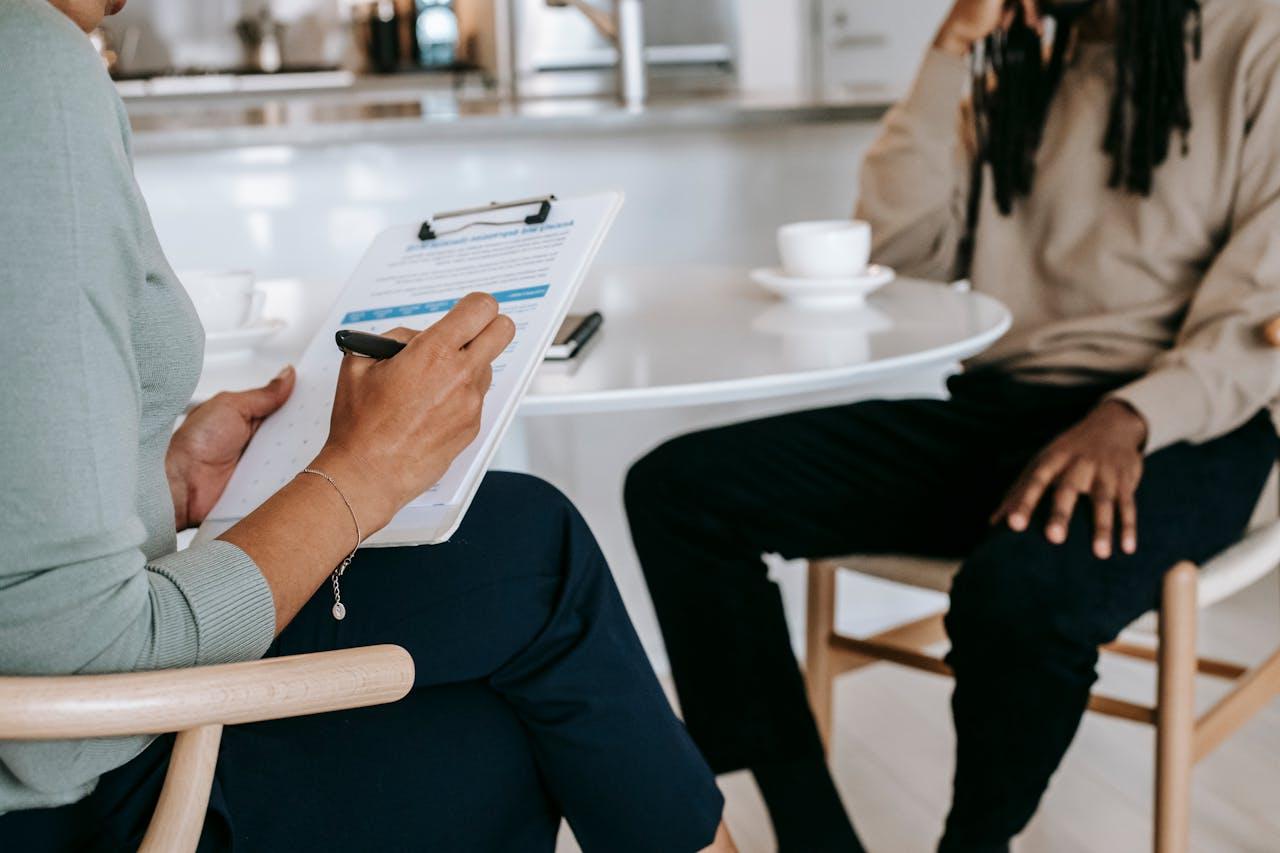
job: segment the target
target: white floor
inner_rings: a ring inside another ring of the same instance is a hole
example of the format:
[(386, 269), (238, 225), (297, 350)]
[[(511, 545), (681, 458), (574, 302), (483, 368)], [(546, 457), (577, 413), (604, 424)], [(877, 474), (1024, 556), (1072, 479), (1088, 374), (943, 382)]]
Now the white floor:
[[(949, 799), (953, 741), (947, 704), (950, 688), (948, 680), (883, 664), (847, 676), (838, 684), (834, 768), (843, 796), (871, 853), (921, 853), (933, 849)], [(1135, 853), (1149, 849), (1153, 733), (1144, 726), (1089, 715), (1033, 822), (1014, 847), (1018, 853)], [(1277, 853), (1280, 849), (1280, 701), (1275, 701), (1197, 768), (1194, 783), (1193, 850), (1199, 853)], [(1274, 575), (1203, 615), (1201, 653), (1253, 664), (1280, 644), (1280, 583)], [(761, 800), (748, 774), (733, 774), (720, 779), (727, 798), (726, 817), (743, 853), (770, 853), (773, 841)], [(1105, 660), (1101, 687), (1114, 695), (1149, 701), (1154, 682), (1145, 666), (1129, 661)], [(1215, 681), (1201, 679), (1202, 702), (1210, 703), (1215, 695)], [(575, 853), (578, 849), (566, 831), (556, 853)]]

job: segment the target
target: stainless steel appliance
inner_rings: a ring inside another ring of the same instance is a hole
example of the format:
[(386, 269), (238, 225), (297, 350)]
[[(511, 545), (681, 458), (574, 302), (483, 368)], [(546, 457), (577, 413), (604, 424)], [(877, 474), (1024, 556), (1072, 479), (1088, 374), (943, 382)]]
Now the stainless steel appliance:
[[(498, 51), (496, 77), (517, 96), (594, 95), (615, 91), (621, 51), (609, 36), (572, 5), (593, 4), (603, 13), (614, 12), (612, 0), (584, 0), (580, 3), (552, 5), (545, 0), (493, 0), (500, 5), (498, 19), (505, 18), (510, 33), (507, 51)], [(662, 90), (727, 89), (735, 81), (735, 2), (729, 0), (630, 0), (617, 4), (624, 18), (630, 3), (643, 7), (643, 59), (651, 87)]]
[(545, 0), (547, 6), (554, 8), (572, 7), (582, 13), (617, 50), (618, 93), (620, 101), (629, 108), (637, 108), (643, 105), (647, 96), (647, 78), (644, 37), (643, 0), (614, 0), (614, 14), (608, 14), (587, 0)]
[(817, 79), (826, 93), (839, 97), (866, 95), (899, 95), (906, 91), (923, 54), (952, 0), (905, 0), (895, 3), (873, 2), (866, 0), (815, 0)]

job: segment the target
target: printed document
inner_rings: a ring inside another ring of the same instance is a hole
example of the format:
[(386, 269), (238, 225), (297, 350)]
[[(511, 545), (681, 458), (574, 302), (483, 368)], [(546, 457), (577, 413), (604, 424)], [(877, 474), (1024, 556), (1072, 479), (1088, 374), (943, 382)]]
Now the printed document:
[[(399, 326), (423, 329), (439, 319), (462, 297), (475, 291), (490, 293), (518, 327), (513, 343), (493, 364), (493, 382), (485, 400), (479, 437), (456, 459), (440, 481), (406, 507), (384, 529), (366, 541), (367, 545), (397, 545), (442, 542), (456, 530), (511, 420), (623, 201), (620, 193), (553, 201), (548, 219), (542, 224), (524, 225), (529, 209), (500, 210), (434, 222), (439, 238), (419, 241), (417, 224), (392, 227), (377, 237), (297, 365), (297, 383), (289, 402), (263, 424), (245, 452), (226, 489), (201, 528), (197, 541), (215, 537), (260, 505), (304, 468), (325, 444), (341, 358), (333, 337), (340, 328), (377, 333)], [(469, 222), (487, 222), (513, 220), (518, 224), (479, 224), (451, 233)]]

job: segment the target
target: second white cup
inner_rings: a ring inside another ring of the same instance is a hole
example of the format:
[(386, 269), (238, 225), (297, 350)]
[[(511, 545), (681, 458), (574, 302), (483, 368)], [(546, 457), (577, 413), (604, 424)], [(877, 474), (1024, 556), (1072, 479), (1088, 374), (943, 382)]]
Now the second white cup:
[(179, 277), (190, 296), (206, 332), (212, 334), (234, 331), (250, 326), (261, 318), (265, 293), (255, 287), (255, 277), (252, 271), (201, 271), (180, 272)]
[(804, 278), (842, 278), (856, 276), (865, 272), (869, 262), (871, 249), (871, 228), (867, 222), (858, 220), (825, 220), (793, 223), (779, 227), (777, 234), (778, 249), (784, 272), (789, 276)]

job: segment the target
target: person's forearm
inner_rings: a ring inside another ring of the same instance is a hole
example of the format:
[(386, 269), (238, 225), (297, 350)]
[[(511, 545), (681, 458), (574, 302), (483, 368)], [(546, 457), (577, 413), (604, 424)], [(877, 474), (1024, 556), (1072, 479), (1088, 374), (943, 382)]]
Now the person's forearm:
[[(322, 477), (301, 473), (253, 512), (219, 537), (241, 548), (256, 563), (270, 587), (274, 601), (277, 634), (282, 631), (340, 563), (356, 546), (356, 525), (338, 490)], [(330, 475), (353, 506), (364, 539), (383, 526), (389, 518), (387, 508), (372, 506), (377, 494), (364, 486), (357, 467), (335, 454), (323, 452), (311, 466)]]

